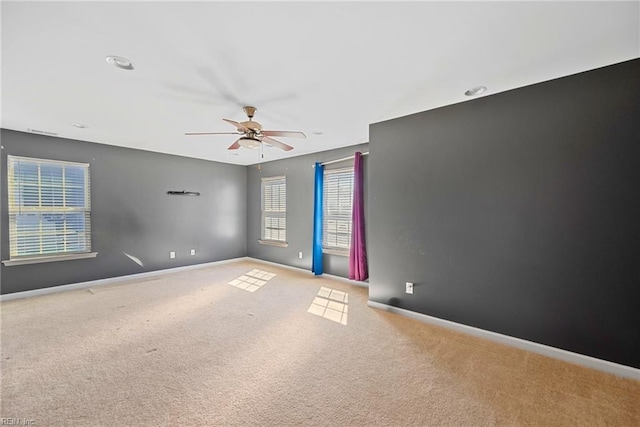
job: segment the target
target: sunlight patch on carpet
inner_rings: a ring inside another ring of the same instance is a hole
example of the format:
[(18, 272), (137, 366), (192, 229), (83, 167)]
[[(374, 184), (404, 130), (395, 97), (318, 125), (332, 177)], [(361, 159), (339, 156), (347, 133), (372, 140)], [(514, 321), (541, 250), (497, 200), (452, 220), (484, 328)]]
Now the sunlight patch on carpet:
[(257, 269), (254, 269), (249, 272), (245, 274), (247, 275), (256, 278), (262, 279), (267, 281), (276, 276), (276, 274), (261, 270)]
[(264, 271), (258, 269), (254, 269), (228, 283), (228, 284), (236, 287), (250, 292), (254, 292), (259, 289), (264, 285), (271, 279), (276, 276), (276, 274)]
[(348, 293), (341, 291), (324, 287), (321, 287), (309, 308), (308, 313), (314, 314), (344, 325), (347, 325), (348, 308)]

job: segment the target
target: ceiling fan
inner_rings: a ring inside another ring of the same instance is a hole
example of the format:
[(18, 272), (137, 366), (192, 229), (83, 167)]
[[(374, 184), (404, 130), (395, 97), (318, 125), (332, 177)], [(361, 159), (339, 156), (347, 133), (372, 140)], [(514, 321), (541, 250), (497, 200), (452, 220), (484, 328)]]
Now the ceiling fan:
[(184, 135), (222, 135), (233, 134), (242, 136), (231, 145), (227, 150), (235, 150), (241, 147), (250, 148), (256, 148), (265, 143), (283, 150), (288, 151), (293, 149), (293, 147), (277, 140), (272, 138), (273, 136), (282, 137), (307, 138), (303, 132), (291, 131), (262, 130), (262, 124), (252, 120), (257, 109), (251, 106), (242, 107), (249, 119), (248, 121), (238, 122), (227, 119), (222, 119), (226, 122), (234, 126), (238, 132), (188, 132)]

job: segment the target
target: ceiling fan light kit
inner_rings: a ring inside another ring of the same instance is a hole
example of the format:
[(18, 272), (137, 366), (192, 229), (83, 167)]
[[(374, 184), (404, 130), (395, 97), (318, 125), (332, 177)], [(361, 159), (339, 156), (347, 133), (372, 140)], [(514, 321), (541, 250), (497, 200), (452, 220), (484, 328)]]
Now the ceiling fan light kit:
[(239, 145), (245, 148), (253, 149), (257, 148), (261, 145), (261, 141), (258, 139), (252, 137), (246, 136), (242, 137), (238, 140)]
[(236, 128), (237, 132), (188, 132), (184, 135), (243, 135), (227, 148), (230, 150), (235, 150), (241, 147), (252, 149), (259, 147), (263, 144), (267, 144), (270, 146), (279, 148), (285, 151), (290, 151), (294, 147), (272, 138), (273, 136), (282, 137), (307, 138), (303, 132), (295, 131), (287, 131), (265, 130), (259, 122), (253, 121), (253, 118), (257, 109), (252, 106), (245, 106), (243, 109), (249, 120), (248, 121), (238, 122), (228, 119), (222, 119)]

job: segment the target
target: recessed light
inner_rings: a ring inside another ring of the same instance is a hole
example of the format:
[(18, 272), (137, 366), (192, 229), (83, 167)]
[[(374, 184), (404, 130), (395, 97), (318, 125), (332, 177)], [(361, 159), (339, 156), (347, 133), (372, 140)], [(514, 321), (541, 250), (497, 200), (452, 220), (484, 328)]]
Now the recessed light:
[(133, 70), (134, 68), (132, 62), (128, 59), (122, 57), (116, 56), (108, 56), (104, 59), (106, 59), (107, 63), (116, 67), (127, 70)]
[(75, 123), (71, 124), (71, 126), (82, 129), (84, 129), (88, 127), (87, 125), (80, 123)]
[(465, 95), (468, 96), (477, 96), (483, 94), (487, 89), (487, 87), (483, 86), (477, 86), (475, 87), (470, 89), (465, 92)]

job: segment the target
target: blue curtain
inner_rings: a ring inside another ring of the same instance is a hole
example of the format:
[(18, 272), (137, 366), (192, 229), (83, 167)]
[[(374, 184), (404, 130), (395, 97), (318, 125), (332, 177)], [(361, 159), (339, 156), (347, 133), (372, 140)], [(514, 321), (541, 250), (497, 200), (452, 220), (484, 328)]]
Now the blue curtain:
[(323, 205), (323, 177), (324, 166), (317, 162), (315, 164), (315, 176), (314, 199), (314, 226), (313, 224), (312, 272), (316, 275), (323, 275), (322, 243)]

